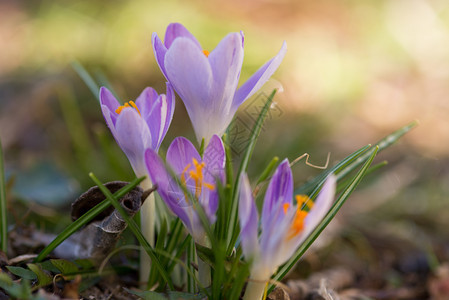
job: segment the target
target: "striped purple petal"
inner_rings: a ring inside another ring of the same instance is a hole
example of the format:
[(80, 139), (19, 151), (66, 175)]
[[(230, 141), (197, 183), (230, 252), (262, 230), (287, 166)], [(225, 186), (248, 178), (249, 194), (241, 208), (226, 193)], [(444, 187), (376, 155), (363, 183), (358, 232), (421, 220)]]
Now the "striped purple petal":
[(240, 180), (239, 212), (239, 218), (241, 230), (240, 236), (243, 253), (247, 260), (256, 257), (259, 253), (258, 230), (258, 215), (256, 206), (252, 196), (252, 192), (247, 175), (242, 173)]
[(283, 59), (287, 50), (286, 42), (284, 42), (280, 50), (276, 56), (266, 63), (243, 84), (236, 92), (234, 96), (232, 106), (236, 109), (247, 99), (263, 86), (263, 85), (272, 75), (276, 71)]

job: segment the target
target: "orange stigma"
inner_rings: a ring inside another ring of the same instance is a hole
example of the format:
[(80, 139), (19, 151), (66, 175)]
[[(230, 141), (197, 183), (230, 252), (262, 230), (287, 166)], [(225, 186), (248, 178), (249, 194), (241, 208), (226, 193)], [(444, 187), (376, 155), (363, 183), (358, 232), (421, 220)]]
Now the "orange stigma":
[(209, 56), (210, 52), (207, 50), (202, 50), (202, 52), (207, 58)]
[(288, 208), (290, 207), (290, 203), (284, 203), (283, 206), (284, 215), (287, 214)]
[(135, 109), (139, 114), (140, 115), (141, 115), (140, 111), (137, 106), (134, 102), (135, 101), (130, 101), (128, 102), (123, 105), (118, 107), (115, 111), (117, 114), (120, 114), (124, 108), (129, 107), (131, 107)]
[[(290, 240), (302, 232), (304, 228), (305, 219), (307, 216), (314, 203), (308, 196), (304, 195), (296, 195), (295, 198), (297, 202), (297, 209), (293, 220), (290, 227), (289, 232), (287, 236), (287, 240)], [(289, 206), (287, 202), (284, 206), (284, 212), (286, 212)], [(307, 207), (307, 211), (303, 209)]]
[(313, 206), (314, 204), (313, 202), (308, 196), (304, 195), (296, 195), (295, 198), (297, 202), (297, 207), (300, 209), (304, 208), (302, 207), (306, 207), (310, 210)]
[(302, 210), (298, 207), (294, 218), (291, 224), (288, 236), (287, 235), (287, 240), (290, 240), (296, 236), (300, 233), (301, 233), (304, 228), (304, 223), (305, 219), (308, 214), (309, 213), (303, 210)]
[[(189, 177), (190, 178), (192, 178), (195, 182), (195, 197), (198, 199), (201, 194), (202, 189), (203, 185), (206, 189), (213, 190), (215, 189), (215, 185), (213, 184), (204, 182), (204, 178), (203, 171), (205, 164), (204, 162), (199, 163), (195, 158), (192, 159), (194, 170), (188, 171)], [(185, 175), (190, 167), (191, 169), (192, 164), (188, 164), (184, 169), (182, 172), (181, 177), (181, 183), (185, 185), (187, 180), (185, 176)]]

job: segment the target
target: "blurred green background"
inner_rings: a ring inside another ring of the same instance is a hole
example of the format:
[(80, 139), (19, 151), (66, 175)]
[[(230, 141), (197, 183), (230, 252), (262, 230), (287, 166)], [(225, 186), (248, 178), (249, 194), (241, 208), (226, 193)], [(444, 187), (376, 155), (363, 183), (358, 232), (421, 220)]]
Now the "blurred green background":
[[(314, 1), (298, 0), (262, 1), (256, 0), (198, 1), (38, 1), (2, 0), (0, 6), (0, 133), (6, 157), (6, 168), (15, 197), (45, 204), (38, 210), (43, 213), (49, 207), (65, 206), (92, 184), (87, 175), (90, 170), (103, 180), (129, 180), (133, 175), (126, 158), (115, 143), (105, 124), (97, 101), (71, 66), (74, 61), (80, 62), (98, 81), (110, 84), (122, 100), (134, 100), (146, 86), (152, 86), (160, 93), (165, 91), (165, 81), (155, 62), (151, 45), (151, 33), (156, 32), (162, 37), (169, 22), (182, 22), (199, 40), (205, 49), (211, 50), (228, 32), (242, 30), (245, 34), (245, 54), (241, 83), (278, 51), (283, 41), (287, 41), (288, 51), (283, 63), (262, 92), (269, 93), (272, 87), (283, 87), (283, 92), (275, 97), (276, 104), (263, 130), (250, 171), (253, 178), (274, 155), (292, 160), (306, 152), (311, 155), (310, 162), (322, 166), (329, 151), (332, 164), (364, 145), (375, 142), (383, 136), (416, 119), (421, 124), (394, 146), (379, 155), (378, 161), (387, 160), (391, 163), (374, 176), (370, 176), (344, 207), (339, 220), (361, 226), (360, 219), (371, 224), (404, 224), (405, 228), (426, 233), (438, 228), (443, 238), (447, 233), (449, 204), (447, 200), (449, 173), (449, 2), (445, 0), (370, 0)], [(182, 102), (178, 99), (173, 123), (163, 144), (165, 148), (177, 135), (194, 136)], [(259, 102), (257, 94), (239, 110), (239, 120), (246, 126), (251, 126), (251, 115)], [(294, 167), (296, 185), (300, 184), (320, 171), (300, 163)], [(432, 223), (432, 227), (408, 226)], [(235, 150), (235, 160), (239, 159), (239, 146)]]

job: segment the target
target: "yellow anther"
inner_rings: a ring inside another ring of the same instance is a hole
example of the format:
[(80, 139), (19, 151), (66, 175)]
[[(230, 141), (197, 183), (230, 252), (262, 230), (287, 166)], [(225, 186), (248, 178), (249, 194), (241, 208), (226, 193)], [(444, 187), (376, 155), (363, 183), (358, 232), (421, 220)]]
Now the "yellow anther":
[(207, 50), (202, 50), (202, 52), (207, 58), (209, 56), (210, 52)]
[(297, 203), (297, 207), (301, 209), (304, 205), (308, 208), (310, 209), (312, 208), (314, 204), (313, 202), (308, 196), (304, 195), (297, 195), (295, 196)]
[(130, 101), (128, 102), (123, 105), (118, 107), (115, 111), (117, 114), (120, 114), (124, 108), (129, 107), (131, 107), (135, 109), (139, 114), (140, 115), (141, 115), (140, 111), (137, 106), (134, 102), (135, 101)]
[[(181, 182), (184, 186), (185, 185), (187, 180), (185, 175), (188, 171), (189, 176), (189, 178), (193, 179), (195, 183), (195, 195), (198, 199), (201, 194), (202, 188), (204, 187), (210, 190), (214, 190), (215, 189), (215, 185), (213, 184), (204, 182), (204, 177), (203, 170), (205, 166), (204, 162), (199, 163), (194, 157), (192, 160), (194, 169), (189, 171), (188, 170), (192, 167), (192, 164), (188, 164), (184, 169), (181, 174)], [(187, 195), (185, 195), (186, 197), (187, 199)]]
[(203, 182), (203, 186), (207, 188), (212, 191), (215, 190), (215, 185), (213, 184)]
[(291, 225), (288, 236), (287, 235), (287, 240), (289, 240), (296, 236), (302, 231), (304, 227), (304, 223), (305, 219), (308, 214), (309, 213), (303, 210), (302, 210), (298, 207), (294, 218)]

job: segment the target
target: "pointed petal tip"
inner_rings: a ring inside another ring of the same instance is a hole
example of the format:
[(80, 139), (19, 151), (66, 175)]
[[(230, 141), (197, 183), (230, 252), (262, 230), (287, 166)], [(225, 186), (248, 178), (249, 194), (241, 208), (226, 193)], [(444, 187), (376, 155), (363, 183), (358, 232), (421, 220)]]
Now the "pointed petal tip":
[(106, 97), (106, 93), (110, 92), (106, 87), (102, 86), (101, 88), (100, 86), (99, 94), (99, 98), (101, 103), (103, 103), (104, 98)]
[(155, 39), (159, 37), (158, 36), (156, 32), (153, 32), (151, 36), (151, 40), (154, 47), (154, 45)]

